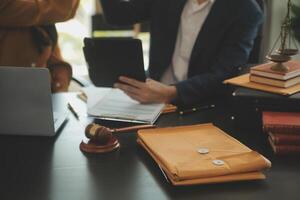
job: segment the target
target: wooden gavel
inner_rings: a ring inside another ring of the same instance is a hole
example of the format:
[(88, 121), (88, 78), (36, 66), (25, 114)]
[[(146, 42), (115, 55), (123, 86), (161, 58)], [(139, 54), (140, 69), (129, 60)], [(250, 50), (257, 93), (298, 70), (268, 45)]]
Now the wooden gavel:
[(85, 136), (91, 140), (96, 141), (97, 143), (105, 145), (106, 144), (110, 141), (113, 136), (113, 133), (119, 133), (133, 131), (141, 129), (152, 128), (156, 126), (154, 125), (141, 125), (133, 126), (122, 128), (117, 128), (113, 129), (102, 126), (98, 124), (92, 123), (87, 126), (85, 130)]

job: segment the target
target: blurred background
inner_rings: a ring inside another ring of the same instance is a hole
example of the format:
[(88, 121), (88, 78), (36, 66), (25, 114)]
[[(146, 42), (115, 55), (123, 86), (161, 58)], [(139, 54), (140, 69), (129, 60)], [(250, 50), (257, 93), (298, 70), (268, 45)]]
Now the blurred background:
[[(62, 23), (57, 23), (57, 27), (59, 34), (59, 42), (62, 53), (65, 60), (72, 64), (73, 70), (73, 74), (76, 76), (85, 76), (88, 74), (87, 67), (82, 50), (84, 37), (105, 37), (122, 36), (126, 37), (130, 36), (137, 37), (142, 40), (144, 53), (144, 59), (145, 69), (149, 68), (148, 67), (148, 63), (149, 37), (149, 32), (140, 32), (140, 28), (139, 25), (129, 28), (126, 27), (127, 30), (119, 30), (118, 31), (118, 27), (107, 27), (105, 24), (105, 30), (92, 30), (103, 26), (98, 23), (103, 23), (102, 10), (98, 0), (81, 0), (79, 7), (76, 14), (75, 18), (66, 22)], [(119, 29), (125, 29), (124, 27), (120, 27)], [(93, 26), (94, 23), (98, 24)], [(101, 21), (99, 22), (99, 17)]]
[[(57, 26), (60, 36), (59, 42), (61, 47), (62, 53), (65, 59), (72, 64), (74, 76), (84, 76), (88, 74), (86, 63), (82, 51), (84, 37), (90, 37), (95, 36), (95, 37), (118, 36), (135, 36), (143, 40), (145, 70), (148, 66), (149, 33), (147, 32), (147, 28), (136, 26), (130, 29), (130, 28), (121, 27), (119, 31), (117, 27), (109, 28), (106, 27), (101, 30), (93, 30), (100, 26), (95, 25), (95, 18), (100, 23), (98, 20), (100, 15), (101, 20), (103, 20), (101, 17), (102, 10), (98, 0), (81, 0), (81, 2), (75, 18), (65, 23), (58, 23)], [(265, 61), (265, 56), (278, 36), (280, 31), (280, 25), (286, 13), (286, 0), (265, 0), (266, 12), (266, 22), (264, 28), (263, 38), (261, 48), (261, 54), (260, 58), (261, 62)], [(293, 3), (300, 6), (300, 1), (294, 0)], [(300, 59), (299, 55), (294, 59)], [(143, 32), (140, 32), (141, 28)]]

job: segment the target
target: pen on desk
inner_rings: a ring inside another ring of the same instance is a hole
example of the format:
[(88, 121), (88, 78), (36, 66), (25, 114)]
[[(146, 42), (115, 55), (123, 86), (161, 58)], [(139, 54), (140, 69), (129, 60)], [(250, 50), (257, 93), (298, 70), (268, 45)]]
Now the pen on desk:
[(83, 101), (83, 102), (87, 103), (87, 97), (85, 93), (84, 92), (80, 92), (82, 93), (77, 94), (77, 97)]
[(199, 107), (195, 107), (190, 109), (184, 110), (179, 111), (179, 114), (182, 115), (183, 115), (191, 113), (198, 111), (210, 109), (215, 108), (215, 105), (211, 104), (213, 105), (207, 105)]
[(79, 116), (72, 106), (70, 105), (72, 104), (68, 103), (68, 108), (77, 120), (79, 120)]

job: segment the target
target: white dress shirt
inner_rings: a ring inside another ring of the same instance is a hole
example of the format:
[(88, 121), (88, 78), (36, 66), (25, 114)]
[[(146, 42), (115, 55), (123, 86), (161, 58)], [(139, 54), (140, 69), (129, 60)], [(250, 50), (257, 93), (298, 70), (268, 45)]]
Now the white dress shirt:
[(197, 0), (188, 0), (183, 10), (178, 31), (176, 44), (171, 63), (161, 78), (161, 82), (167, 84), (173, 84), (177, 82), (182, 81), (187, 79), (188, 69), (190, 58), (195, 42), (200, 31), (209, 13), (214, 2), (214, 0), (208, 0), (201, 4), (199, 4)]

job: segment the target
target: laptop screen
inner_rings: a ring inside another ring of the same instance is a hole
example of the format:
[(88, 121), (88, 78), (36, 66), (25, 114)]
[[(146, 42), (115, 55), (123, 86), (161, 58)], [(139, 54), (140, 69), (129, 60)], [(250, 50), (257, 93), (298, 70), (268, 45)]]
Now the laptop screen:
[(52, 108), (50, 82), (50, 75), (48, 69), (44, 68), (14, 67), (0, 67), (0, 90), (1, 94), (0, 101), (0, 122), (1, 120), (0, 134), (15, 135), (49, 136), (54, 135), (55, 134), (54, 130)]

